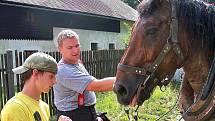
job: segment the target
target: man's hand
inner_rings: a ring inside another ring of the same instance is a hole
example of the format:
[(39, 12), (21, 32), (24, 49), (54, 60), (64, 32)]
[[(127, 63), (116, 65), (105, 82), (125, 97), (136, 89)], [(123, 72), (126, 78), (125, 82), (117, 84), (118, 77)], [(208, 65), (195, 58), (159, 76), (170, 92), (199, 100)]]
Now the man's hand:
[(59, 121), (72, 121), (69, 117), (62, 115), (61, 115), (58, 120)]

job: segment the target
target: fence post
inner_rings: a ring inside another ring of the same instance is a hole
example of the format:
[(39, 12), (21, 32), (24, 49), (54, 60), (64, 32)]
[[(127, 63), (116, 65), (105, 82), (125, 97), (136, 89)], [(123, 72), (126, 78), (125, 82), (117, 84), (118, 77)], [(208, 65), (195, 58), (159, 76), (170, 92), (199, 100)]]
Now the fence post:
[(8, 78), (7, 82), (8, 80), (8, 97), (9, 99), (15, 95), (14, 88), (14, 75), (12, 71), (13, 67), (13, 57), (12, 50), (7, 50), (7, 69), (6, 67), (7, 70)]

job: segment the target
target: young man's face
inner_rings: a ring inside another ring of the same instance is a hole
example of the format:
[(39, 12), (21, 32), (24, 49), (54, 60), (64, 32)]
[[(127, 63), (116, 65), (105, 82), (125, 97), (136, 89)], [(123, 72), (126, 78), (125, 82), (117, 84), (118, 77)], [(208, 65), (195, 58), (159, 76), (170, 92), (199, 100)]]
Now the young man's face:
[(54, 73), (48, 72), (42, 72), (44, 73), (39, 73), (38, 76), (37, 80), (38, 78), (36, 85), (37, 85), (37, 89), (41, 92), (48, 93), (49, 91), (53, 86), (56, 82), (56, 75)]
[(63, 57), (64, 60), (69, 63), (76, 64), (77, 64), (79, 59), (80, 59), (80, 44), (78, 40), (74, 37), (70, 38), (68, 38), (63, 40), (61, 45), (58, 47), (60, 48), (58, 48)]

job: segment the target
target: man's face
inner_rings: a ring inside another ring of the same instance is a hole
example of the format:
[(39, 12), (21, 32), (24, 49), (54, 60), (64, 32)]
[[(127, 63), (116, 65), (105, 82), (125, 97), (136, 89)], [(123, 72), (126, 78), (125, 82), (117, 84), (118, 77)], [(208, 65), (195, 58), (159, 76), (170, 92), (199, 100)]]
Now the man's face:
[(37, 89), (41, 92), (48, 93), (49, 91), (53, 86), (56, 82), (56, 75), (54, 73), (48, 72), (44, 72), (42, 73), (38, 73), (37, 78), (38, 79), (36, 85), (37, 85)]
[(77, 64), (79, 59), (80, 59), (80, 44), (78, 40), (74, 37), (70, 38), (68, 38), (63, 40), (61, 46), (58, 47), (60, 48), (58, 48), (63, 57), (64, 60), (69, 63), (76, 64)]

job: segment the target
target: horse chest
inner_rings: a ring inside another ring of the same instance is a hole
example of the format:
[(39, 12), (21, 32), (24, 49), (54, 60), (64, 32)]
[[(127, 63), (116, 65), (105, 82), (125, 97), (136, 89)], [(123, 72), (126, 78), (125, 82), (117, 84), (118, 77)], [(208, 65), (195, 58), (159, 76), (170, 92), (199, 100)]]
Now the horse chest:
[(201, 65), (199, 66), (194, 66), (187, 69), (185, 69), (185, 77), (184, 79), (188, 80), (189, 83), (195, 92), (198, 93), (200, 92), (204, 84), (207, 80), (208, 70), (207, 68)]

